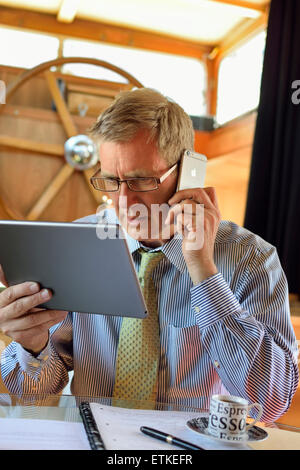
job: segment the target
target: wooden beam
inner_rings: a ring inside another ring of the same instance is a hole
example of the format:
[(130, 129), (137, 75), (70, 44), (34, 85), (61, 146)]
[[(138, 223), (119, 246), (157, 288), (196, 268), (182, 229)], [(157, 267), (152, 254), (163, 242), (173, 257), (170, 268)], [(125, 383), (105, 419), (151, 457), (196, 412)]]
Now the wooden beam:
[(69, 38), (77, 38), (126, 46), (153, 51), (164, 52), (179, 55), (193, 57), (201, 59), (207, 55), (212, 50), (213, 46), (208, 44), (204, 44), (194, 41), (157, 33), (102, 22), (90, 21), (76, 18), (71, 24), (61, 23), (57, 21), (55, 15), (47, 14), (26, 10), (4, 7), (0, 7), (0, 24), (13, 27), (32, 30), (64, 37)]
[(219, 62), (214, 58), (210, 59), (208, 58), (206, 62), (207, 77), (206, 96), (206, 100), (207, 114), (210, 116), (216, 116), (217, 106), (218, 79), (219, 77)]
[(246, 0), (212, 0), (213, 2), (226, 4), (238, 7), (245, 8), (250, 10), (254, 10), (260, 12), (264, 12), (269, 8), (268, 1), (259, 4), (250, 2)]
[(57, 156), (64, 157), (64, 147), (63, 145), (48, 143), (44, 143), (22, 138), (14, 137), (0, 134), (0, 147), (9, 147), (15, 149), (23, 150), (41, 154), (44, 154), (48, 156)]
[(39, 217), (61, 189), (63, 186), (73, 173), (75, 169), (67, 164), (65, 164), (59, 172), (54, 179), (43, 193), (39, 199), (34, 205), (29, 212), (26, 217), (27, 220), (32, 221), (37, 220)]
[(267, 14), (262, 14), (258, 19), (243, 19), (240, 23), (234, 30), (229, 32), (227, 36), (220, 44), (221, 45), (215, 47), (208, 56), (206, 61), (207, 73), (207, 113), (212, 116), (216, 116), (219, 72), (220, 63), (224, 57), (231, 53), (235, 49), (239, 47), (254, 36), (267, 28), (268, 16)]
[(66, 133), (69, 138), (77, 134), (77, 129), (74, 123), (71, 115), (69, 111), (66, 103), (61, 93), (57, 83), (56, 78), (51, 72), (47, 71), (45, 73), (46, 80), (53, 99), (62, 122)]
[(268, 16), (267, 14), (262, 14), (260, 17), (254, 20), (252, 19), (246, 19), (242, 20), (238, 26), (234, 28), (234, 30), (229, 32), (227, 36), (212, 53), (216, 58), (217, 61), (221, 61), (223, 57), (231, 53), (235, 49), (240, 46), (247, 41), (260, 32), (267, 28)]
[(64, 23), (72, 23), (74, 20), (76, 16), (78, 9), (80, 0), (62, 0), (62, 2), (60, 6), (59, 11), (57, 15), (57, 20)]
[[(41, 121), (45, 121), (51, 123), (55, 123), (62, 122), (57, 112), (50, 110), (39, 108), (34, 108), (16, 105), (11, 105), (7, 104), (4, 106), (0, 107), (1, 113), (1, 120), (3, 116), (12, 116), (16, 119), (23, 119), (22, 118)], [(78, 116), (72, 115), (76, 128), (81, 128), (80, 133), (84, 133), (84, 129), (88, 129), (92, 126), (95, 121), (95, 117), (85, 116)], [(51, 144), (52, 154), (56, 154), (55, 149), (56, 147), (58, 155), (59, 146), (64, 144)]]

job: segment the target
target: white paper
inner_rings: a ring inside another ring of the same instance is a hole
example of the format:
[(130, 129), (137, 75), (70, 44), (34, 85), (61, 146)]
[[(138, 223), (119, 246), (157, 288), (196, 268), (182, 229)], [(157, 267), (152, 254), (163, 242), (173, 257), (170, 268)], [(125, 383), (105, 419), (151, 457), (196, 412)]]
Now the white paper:
[(76, 422), (69, 422), (49, 420), (28, 419), (0, 418), (0, 450), (90, 450), (90, 448), (83, 424)]
[(182, 449), (146, 435), (140, 431), (140, 427), (144, 426), (153, 428), (197, 445), (207, 450), (214, 449), (230, 450), (237, 449), (239, 450), (244, 449), (250, 450), (247, 446), (240, 444), (223, 443), (202, 435), (188, 428), (187, 423), (188, 420), (201, 416), (201, 413), (148, 410), (143, 410), (129, 409), (107, 406), (96, 403), (90, 403), (93, 415), (106, 448), (109, 450), (163, 450)]

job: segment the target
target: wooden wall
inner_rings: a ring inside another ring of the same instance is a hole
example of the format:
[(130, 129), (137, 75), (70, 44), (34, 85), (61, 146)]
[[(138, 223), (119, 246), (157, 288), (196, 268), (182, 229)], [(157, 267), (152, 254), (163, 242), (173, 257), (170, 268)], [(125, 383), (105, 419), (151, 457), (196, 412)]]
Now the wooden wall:
[(219, 205), (224, 220), (231, 220), (240, 225), (243, 225), (246, 203), (251, 162), (252, 148), (256, 119), (256, 113), (254, 112), (237, 119), (211, 132), (205, 132), (196, 131), (195, 140), (195, 149), (199, 152), (205, 154), (208, 158), (206, 181), (206, 186), (215, 186), (217, 193)]

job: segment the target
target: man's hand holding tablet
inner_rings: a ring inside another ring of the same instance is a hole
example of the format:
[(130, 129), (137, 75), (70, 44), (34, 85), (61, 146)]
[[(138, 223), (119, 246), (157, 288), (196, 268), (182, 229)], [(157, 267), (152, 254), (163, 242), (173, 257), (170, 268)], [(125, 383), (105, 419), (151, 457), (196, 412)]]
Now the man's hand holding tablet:
[[(69, 311), (73, 312), (128, 316), (146, 318), (146, 306), (125, 236), (119, 236), (120, 230), (116, 225), (77, 223), (7, 221), (3, 220), (0, 224), (0, 282), (7, 287), (0, 295), (0, 331), (22, 345), (27, 350), (37, 356), (47, 345), (50, 327), (64, 320)], [(116, 235), (103, 239), (99, 238), (97, 230), (102, 228), (104, 232), (107, 228), (116, 229), (109, 235)]]
[(22, 345), (27, 350), (36, 355), (46, 347), (48, 340), (49, 328), (58, 323), (64, 320), (68, 312), (56, 310), (49, 310), (36, 307), (50, 299), (52, 295), (50, 290), (40, 288), (39, 284), (35, 282), (26, 282), (9, 287), (1, 266), (0, 267), (0, 282), (8, 288), (0, 293), (0, 328), (1, 332)]

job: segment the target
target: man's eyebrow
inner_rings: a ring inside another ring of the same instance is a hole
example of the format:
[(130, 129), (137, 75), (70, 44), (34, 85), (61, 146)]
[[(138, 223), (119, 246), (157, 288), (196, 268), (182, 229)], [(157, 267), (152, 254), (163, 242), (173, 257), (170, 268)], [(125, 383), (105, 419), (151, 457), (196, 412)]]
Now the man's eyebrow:
[[(149, 175), (145, 170), (141, 169), (139, 170), (134, 170), (130, 172), (128, 172), (125, 176), (124, 174), (124, 178), (130, 178), (149, 177), (153, 177), (153, 174)], [(118, 179), (118, 177), (117, 176), (107, 172), (104, 171), (100, 173), (102, 177)]]
[(103, 171), (99, 171), (99, 176), (103, 177), (112, 178), (116, 178), (116, 176), (109, 173)]

